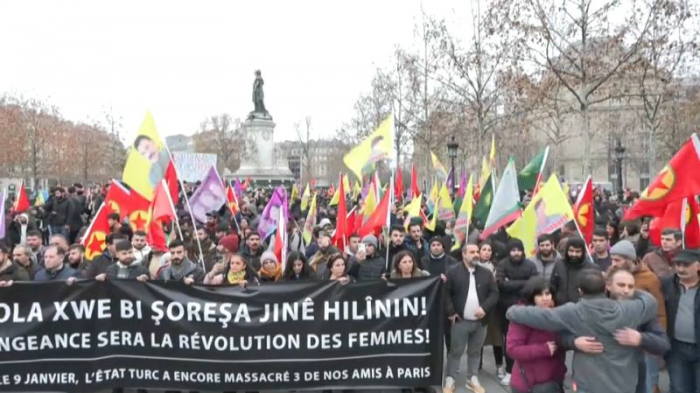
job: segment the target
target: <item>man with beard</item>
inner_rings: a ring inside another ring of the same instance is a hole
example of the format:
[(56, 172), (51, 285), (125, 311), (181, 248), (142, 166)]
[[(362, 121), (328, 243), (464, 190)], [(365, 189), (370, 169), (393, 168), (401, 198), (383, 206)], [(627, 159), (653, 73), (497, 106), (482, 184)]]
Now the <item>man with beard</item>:
[(134, 263), (135, 261), (132, 245), (127, 241), (119, 241), (113, 246), (116, 254), (117, 262), (107, 267), (104, 273), (99, 274), (94, 278), (98, 281), (104, 281), (108, 278), (113, 279), (135, 279), (142, 282), (148, 281), (149, 273), (147, 268), (138, 263)]
[[(199, 240), (202, 252), (204, 266), (206, 271), (210, 271), (213, 266), (217, 263), (217, 255), (216, 246), (209, 235), (206, 228), (202, 227), (198, 227), (196, 231), (196, 235)], [(195, 255), (198, 255), (199, 250), (197, 249), (198, 247), (195, 242), (196, 251)]]
[(85, 258), (85, 249), (83, 245), (79, 244), (72, 244), (68, 249), (68, 258), (69, 266), (79, 272), (83, 277), (88, 267), (88, 262)]
[(661, 234), (661, 248), (647, 254), (643, 257), (642, 262), (661, 279), (662, 279), (673, 274), (672, 263), (674, 257), (681, 250), (683, 242), (683, 234), (679, 229), (671, 228), (665, 228)]
[(349, 236), (347, 248), (344, 251), (345, 256), (349, 259), (348, 260), (356, 255), (359, 249), (359, 245), (361, 240), (360, 236), (356, 233), (354, 233)]
[(47, 215), (49, 228), (51, 234), (61, 234), (68, 239), (70, 235), (70, 228), (68, 224), (68, 217), (70, 209), (70, 202), (65, 197), (63, 188), (59, 187), (54, 190), (53, 195), (45, 206), (45, 211)]
[(147, 236), (146, 232), (139, 230), (134, 232), (131, 243), (134, 249), (134, 254), (135, 262), (140, 264), (146, 265), (148, 260), (149, 255), (152, 251), (151, 247), (147, 243)]
[(419, 220), (415, 221), (411, 221), (408, 228), (409, 230), (409, 237), (405, 241), (407, 248), (408, 249), (414, 252), (418, 260), (422, 260), (424, 257), (428, 256), (430, 247), (427, 241), (423, 237), (422, 222)]
[(592, 257), (594, 262), (600, 267), (602, 271), (607, 271), (612, 262), (609, 252), (609, 236), (605, 228), (596, 228), (593, 233), (592, 239), (593, 253)]
[(700, 255), (697, 250), (682, 250), (673, 258), (675, 274), (662, 278), (662, 284), (668, 316), (668, 335), (671, 339), (671, 350), (667, 357), (667, 361), (672, 393), (691, 392), (698, 393), (700, 390)]
[(17, 245), (13, 250), (12, 256), (13, 262), (15, 262), (18, 266), (26, 271), (30, 281), (33, 279), (35, 275), (41, 268), (35, 261), (32, 257), (32, 253), (30, 248), (26, 245)]
[(156, 279), (166, 281), (181, 281), (187, 285), (191, 285), (195, 283), (202, 283), (206, 274), (203, 269), (195, 263), (188, 259), (184, 244), (181, 240), (172, 240), (168, 247), (170, 254), (170, 264), (162, 268), (157, 274)]
[[(638, 348), (642, 351), (652, 355), (662, 356), (671, 348), (664, 329), (657, 319), (652, 319), (648, 322), (641, 325), (636, 330), (628, 327), (615, 332), (614, 337), (618, 344), (625, 346)], [(633, 299), (635, 288), (637, 288), (634, 276), (628, 270), (612, 267), (608, 274), (606, 282), (606, 290), (612, 300), (629, 300)], [(576, 350), (593, 356), (602, 354), (605, 348), (602, 343), (592, 336), (584, 337), (578, 337), (568, 334), (564, 334), (560, 337), (564, 348), (568, 350)], [(654, 391), (651, 389), (647, 390), (648, 373), (647, 364), (644, 360), (644, 353), (640, 353), (638, 363), (639, 376), (636, 386), (636, 393), (644, 393)]]
[(439, 276), (444, 281), (446, 281), (446, 274), (449, 269), (459, 263), (458, 261), (446, 253), (442, 237), (437, 236), (431, 238), (429, 245), (429, 254), (420, 259), (420, 268), (425, 271), (429, 272), (430, 276)]
[(408, 250), (408, 247), (404, 244), (405, 238), (405, 228), (401, 225), (392, 225), (390, 231), (390, 235), (389, 252), (388, 256), (390, 263), (393, 263), (394, 256), (403, 251)]
[(264, 251), (261, 246), (259, 234), (253, 230), (246, 238), (246, 242), (245, 246), (241, 252), (241, 255), (247, 260), (249, 265), (252, 269), (256, 271), (260, 270), (261, 266), (260, 257)]
[(32, 258), (35, 263), (41, 267), (43, 267), (43, 253), (44, 251), (42, 245), (43, 241), (41, 232), (37, 230), (27, 231), (26, 241), (26, 245), (30, 248)]
[(538, 248), (537, 253), (533, 259), (533, 262), (537, 269), (538, 274), (542, 276), (547, 280), (550, 280), (555, 261), (562, 258), (554, 248), (554, 243), (551, 235), (547, 234), (542, 234), (537, 238)]
[(86, 278), (93, 279), (97, 276), (106, 272), (107, 268), (115, 263), (116, 251), (115, 246), (117, 243), (124, 242), (131, 246), (126, 235), (124, 235), (117, 233), (111, 233), (106, 236), (106, 249), (96, 258), (92, 260), (85, 274)]
[(6, 286), (8, 282), (19, 281), (29, 281), (30, 279), (28, 272), (23, 268), (9, 258), (9, 248), (4, 244), (0, 243), (0, 287)]
[[(524, 246), (521, 240), (514, 238), (508, 241), (506, 248), (510, 256), (500, 261), (496, 270), (496, 281), (498, 286), (499, 294), (497, 311), (499, 314), (501, 326), (501, 330), (504, 336), (507, 336), (509, 326), (509, 322), (505, 317), (506, 312), (509, 307), (520, 302), (521, 296), (520, 292), (530, 278), (537, 275), (537, 269), (534, 263), (524, 257)], [(500, 382), (503, 386), (510, 386), (511, 374), (514, 362), (506, 350), (506, 373), (504, 377)]]
[(551, 283), (556, 304), (561, 305), (571, 302), (577, 302), (581, 295), (578, 289), (579, 285), (579, 279), (587, 270), (593, 270), (600, 273), (600, 268), (585, 257), (585, 241), (579, 237), (568, 237), (563, 259), (556, 261), (553, 270), (550, 281)]
[(605, 296), (606, 282), (599, 270), (588, 269), (583, 271), (578, 280), (581, 300), (575, 303), (571, 302), (554, 308), (545, 308), (534, 306), (514, 306), (509, 309), (506, 315), (512, 322), (547, 331), (566, 332), (578, 337), (594, 337), (605, 347), (603, 352), (594, 356), (580, 352), (574, 352), (572, 367), (573, 371), (572, 390), (581, 393), (597, 393), (601, 392), (634, 393), (638, 381), (639, 349), (621, 344), (618, 339), (622, 341), (627, 328), (640, 326), (656, 318), (656, 301), (653, 296), (642, 290), (635, 291), (635, 299), (622, 301), (611, 300)]
[(309, 265), (312, 270), (315, 271), (316, 275), (319, 279), (325, 279), (328, 273), (328, 268), (327, 266), (328, 258), (332, 255), (340, 252), (337, 248), (331, 245), (331, 237), (329, 233), (325, 231), (321, 231), (317, 240), (318, 250), (310, 260)]

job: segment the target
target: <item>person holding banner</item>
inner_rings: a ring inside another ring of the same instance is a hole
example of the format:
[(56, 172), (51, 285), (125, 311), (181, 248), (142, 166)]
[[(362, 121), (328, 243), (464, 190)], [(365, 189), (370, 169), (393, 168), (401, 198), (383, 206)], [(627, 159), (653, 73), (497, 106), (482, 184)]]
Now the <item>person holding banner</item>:
[(347, 259), (340, 253), (336, 253), (331, 255), (327, 263), (328, 275), (327, 279), (333, 281), (337, 281), (344, 285), (355, 281), (352, 277), (347, 274)]
[(35, 274), (34, 281), (54, 281), (65, 280), (79, 276), (79, 272), (64, 263), (66, 254), (65, 249), (55, 245), (50, 245), (45, 248), (44, 257), (44, 266), (46, 267)]
[(260, 258), (262, 266), (258, 272), (259, 279), (261, 284), (268, 283), (276, 282), (280, 280), (282, 273), (280, 265), (274, 252), (270, 251), (265, 251)]
[(206, 285), (233, 286), (239, 286), (243, 288), (249, 285), (258, 286), (259, 282), (258, 278), (253, 269), (250, 268), (246, 259), (239, 254), (233, 254), (227, 264), (217, 263), (209, 273), (205, 276), (204, 283)]
[(120, 241), (114, 246), (117, 262), (107, 267), (104, 273), (100, 274), (94, 278), (98, 281), (104, 281), (108, 278), (113, 279), (136, 279), (139, 281), (144, 282), (148, 280), (149, 276), (149, 272), (147, 268), (139, 263), (134, 263), (135, 259), (132, 245), (127, 241)]
[(159, 270), (156, 276), (156, 280), (169, 281), (182, 281), (185, 285), (200, 284), (204, 281), (205, 273), (203, 269), (197, 264), (189, 259), (183, 242), (177, 239), (170, 242), (168, 246), (168, 250), (170, 254), (170, 263)]
[(390, 279), (402, 279), (420, 277), (425, 277), (430, 276), (428, 272), (420, 269), (419, 264), (413, 252), (405, 250), (400, 252), (393, 258), (393, 269), (390, 275)]
[(283, 281), (291, 281), (314, 280), (316, 279), (315, 273), (311, 269), (304, 254), (302, 252), (294, 251), (288, 255), (286, 267), (283, 276)]

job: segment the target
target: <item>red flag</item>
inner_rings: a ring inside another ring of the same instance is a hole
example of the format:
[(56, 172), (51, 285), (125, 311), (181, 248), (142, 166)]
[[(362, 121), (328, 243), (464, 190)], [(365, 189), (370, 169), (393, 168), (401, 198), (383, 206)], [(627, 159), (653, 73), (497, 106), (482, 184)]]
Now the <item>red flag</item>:
[(411, 181), (411, 193), (412, 198), (414, 198), (418, 197), (421, 193), (420, 188), (418, 182), (417, 172), (415, 167), (413, 164), (412, 168)]
[(13, 211), (19, 213), (27, 210), (31, 207), (26, 191), (24, 181), (22, 181), (19, 188), (17, 198), (13, 207)]
[(151, 220), (148, 226), (148, 233), (147, 240), (150, 245), (158, 250), (167, 250), (166, 237), (163, 228), (163, 223), (167, 223), (177, 219), (176, 213), (167, 183), (164, 178), (158, 185), (155, 190), (153, 200), (149, 208)]
[(351, 234), (352, 235), (356, 231), (358, 227), (357, 223), (357, 219), (358, 215), (355, 206), (347, 216), (347, 235), (348, 241)]
[(239, 212), (239, 209), (238, 200), (234, 191), (230, 184), (226, 188), (226, 196), (228, 205), (231, 211), (234, 215)]
[(345, 192), (343, 182), (342, 180), (339, 186), (339, 198), (337, 210), (337, 216), (336, 229), (332, 241), (340, 250), (344, 250), (346, 244), (349, 236), (348, 229), (347, 213)]
[(700, 167), (700, 140), (696, 133), (690, 138), (673, 157), (644, 191), (637, 203), (626, 212), (624, 219), (629, 220), (644, 216), (661, 217), (670, 203), (693, 197), (700, 194), (700, 176), (697, 176), (696, 170)]
[(176, 205), (179, 201), (179, 183), (173, 159), (171, 158), (168, 165), (164, 178), (168, 187), (171, 198), (174, 205)]
[(387, 218), (390, 210), (391, 188), (388, 188), (376, 209), (365, 223), (357, 231), (357, 232), (361, 238), (369, 234), (374, 234), (376, 235), (381, 232), (381, 228), (387, 225)]
[(120, 220), (128, 216), (129, 212), (127, 209), (130, 204), (130, 196), (131, 192), (118, 181), (113, 179), (108, 189), (104, 200), (105, 208), (109, 213), (115, 212), (120, 214)]
[(103, 203), (100, 207), (81, 240), (81, 244), (85, 247), (85, 255), (87, 260), (93, 260), (98, 256), (103, 253), (106, 246), (106, 237), (109, 232), (109, 226), (107, 218), (111, 212), (108, 208), (106, 203)]
[(147, 232), (150, 221), (150, 210), (151, 202), (134, 190), (131, 190), (129, 200), (127, 205), (121, 206), (121, 210), (125, 210), (125, 214), (128, 214), (130, 225), (134, 231), (141, 230)]
[(278, 259), (280, 263), (282, 272), (284, 272), (286, 265), (287, 236), (287, 219), (285, 216), (285, 209), (279, 209), (279, 216), (275, 238), (274, 247), (274, 252)]
[(700, 224), (698, 220), (697, 214), (700, 213), (700, 208), (694, 198), (686, 198), (669, 204), (663, 216), (652, 220), (649, 226), (649, 237), (652, 244), (656, 246), (660, 246), (661, 233), (663, 229), (669, 228), (680, 229), (684, 236), (685, 248), (696, 248), (700, 247)]
[(395, 197), (398, 202), (401, 202), (403, 198), (404, 191), (404, 187), (402, 175), (402, 170), (398, 167), (397, 175), (395, 183)]
[(581, 232), (587, 244), (591, 244), (595, 224), (594, 220), (593, 195), (592, 181), (590, 176), (589, 176), (579, 194), (573, 208), (574, 216)]

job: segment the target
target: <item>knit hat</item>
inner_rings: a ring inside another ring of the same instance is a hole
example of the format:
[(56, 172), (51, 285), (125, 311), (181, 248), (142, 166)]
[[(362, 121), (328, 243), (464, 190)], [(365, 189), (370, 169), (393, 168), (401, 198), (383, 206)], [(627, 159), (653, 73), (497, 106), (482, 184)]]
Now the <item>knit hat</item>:
[(698, 250), (690, 249), (683, 249), (673, 258), (673, 262), (685, 264), (691, 264), (696, 261), (700, 260), (700, 254)]
[(520, 239), (514, 238), (508, 239), (507, 248), (508, 253), (514, 249), (517, 249), (524, 252), (524, 247), (523, 243)]
[(609, 253), (612, 255), (618, 255), (630, 260), (636, 261), (637, 257), (636, 251), (634, 245), (630, 241), (626, 240), (620, 240), (611, 248)]
[(366, 236), (362, 238), (362, 243), (365, 244), (373, 245), (376, 248), (378, 246), (378, 242), (377, 238), (373, 235), (366, 235)]
[(261, 265), (262, 264), (268, 260), (272, 260), (276, 263), (279, 264), (277, 257), (274, 252), (270, 251), (267, 251), (263, 252), (260, 258)]
[(429, 245), (431, 245), (435, 242), (437, 242), (444, 246), (444, 243), (442, 237), (438, 236), (433, 236), (430, 240)]
[(239, 246), (239, 239), (237, 235), (233, 233), (224, 237), (219, 240), (218, 244), (222, 246), (228, 251), (232, 253), (234, 253), (238, 252)]

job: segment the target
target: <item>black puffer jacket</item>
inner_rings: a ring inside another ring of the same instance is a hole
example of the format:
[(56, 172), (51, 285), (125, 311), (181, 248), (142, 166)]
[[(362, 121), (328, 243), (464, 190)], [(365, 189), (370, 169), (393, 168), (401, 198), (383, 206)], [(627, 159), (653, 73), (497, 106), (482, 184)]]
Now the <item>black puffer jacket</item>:
[(386, 271), (386, 261), (383, 257), (376, 255), (371, 257), (368, 256), (365, 260), (360, 262), (353, 258), (351, 262), (351, 266), (348, 274), (356, 278), (357, 281), (379, 280)]
[(579, 286), (579, 280), (583, 273), (587, 271), (595, 271), (600, 272), (600, 267), (589, 260), (585, 255), (581, 261), (572, 261), (568, 254), (569, 247), (573, 246), (577, 248), (585, 249), (585, 244), (583, 240), (577, 237), (569, 237), (567, 241), (565, 252), (560, 260), (556, 261), (551, 276), (550, 281), (554, 294), (556, 305), (559, 306), (571, 302), (576, 302), (580, 299)]

